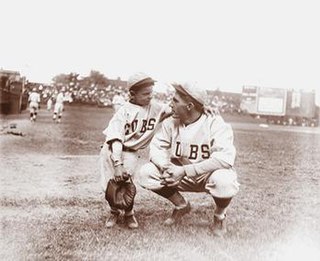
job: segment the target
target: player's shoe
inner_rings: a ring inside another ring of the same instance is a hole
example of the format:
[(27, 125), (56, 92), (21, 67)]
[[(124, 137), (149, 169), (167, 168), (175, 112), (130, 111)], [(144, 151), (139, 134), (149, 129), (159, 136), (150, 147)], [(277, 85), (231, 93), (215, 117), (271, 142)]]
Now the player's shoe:
[(119, 219), (120, 213), (111, 213), (109, 217), (106, 221), (105, 226), (107, 228), (111, 228), (115, 226)]
[(215, 215), (214, 218), (213, 234), (218, 237), (223, 237), (227, 232), (226, 220), (226, 216), (222, 219)]
[(172, 214), (169, 218), (165, 220), (164, 225), (169, 226), (171, 226), (181, 221), (181, 220), (183, 216), (191, 211), (191, 207), (189, 201), (186, 206), (180, 209), (174, 209)]
[(132, 229), (136, 229), (140, 226), (139, 225), (134, 215), (125, 216), (127, 215), (125, 215), (124, 217), (126, 225), (128, 226), (128, 228)]

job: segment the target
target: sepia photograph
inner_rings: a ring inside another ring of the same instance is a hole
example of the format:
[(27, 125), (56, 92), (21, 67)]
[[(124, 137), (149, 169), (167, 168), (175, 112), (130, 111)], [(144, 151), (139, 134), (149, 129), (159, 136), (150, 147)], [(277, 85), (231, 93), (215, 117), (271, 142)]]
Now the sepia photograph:
[(318, 3), (314, 0), (241, 0), (198, 0), (149, 1), (145, 0), (68, 0), (5, 0), (1, 2), (0, 79), (0, 260), (115, 260), (142, 261), (146, 260), (189, 261), (316, 261), (320, 260), (320, 39), (320, 20)]

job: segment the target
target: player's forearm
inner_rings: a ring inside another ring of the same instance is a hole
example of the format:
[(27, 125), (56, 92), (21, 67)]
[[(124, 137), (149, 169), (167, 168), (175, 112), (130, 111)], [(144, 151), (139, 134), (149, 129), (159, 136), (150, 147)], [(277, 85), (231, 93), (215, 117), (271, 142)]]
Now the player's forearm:
[(227, 169), (231, 167), (231, 165), (223, 161), (216, 158), (211, 158), (201, 162), (193, 164), (184, 165), (185, 172), (188, 177), (193, 177), (206, 173), (211, 173), (219, 169)]
[(163, 151), (158, 151), (155, 153), (156, 152), (151, 153), (150, 157), (150, 161), (153, 163), (161, 170), (170, 163), (167, 153)]
[(123, 144), (118, 140), (114, 140), (114, 142), (113, 140), (111, 144), (112, 154), (112, 159), (114, 163), (117, 162), (122, 162), (122, 154)]
[(157, 136), (152, 140), (152, 141), (150, 145), (150, 161), (154, 163), (157, 167), (161, 169), (168, 164), (169, 164), (170, 160), (169, 159), (169, 154), (167, 142), (165, 142)]

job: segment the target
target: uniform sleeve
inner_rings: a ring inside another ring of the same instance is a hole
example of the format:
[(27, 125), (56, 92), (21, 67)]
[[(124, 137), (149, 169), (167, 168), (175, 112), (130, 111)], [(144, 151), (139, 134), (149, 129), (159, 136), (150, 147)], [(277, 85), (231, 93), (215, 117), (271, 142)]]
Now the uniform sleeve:
[(170, 127), (167, 120), (162, 125), (161, 129), (156, 133), (152, 140), (150, 144), (150, 160), (157, 166), (161, 169), (170, 162), (170, 156), (171, 140), (171, 136)]
[(210, 158), (198, 163), (186, 165), (184, 166), (187, 176), (193, 177), (199, 175), (209, 172), (212, 172), (218, 169), (227, 168), (231, 168), (234, 164), (236, 154), (236, 150), (233, 144), (233, 133), (232, 129), (230, 125), (225, 123), (221, 117), (217, 117), (217, 120), (213, 124), (211, 128), (212, 136), (212, 145)]
[(114, 115), (110, 121), (108, 126), (103, 132), (104, 135), (106, 135), (106, 141), (107, 143), (110, 141), (114, 140), (118, 140), (122, 142), (124, 142), (125, 130), (126, 119), (125, 114), (125, 109), (124, 111), (121, 107)]

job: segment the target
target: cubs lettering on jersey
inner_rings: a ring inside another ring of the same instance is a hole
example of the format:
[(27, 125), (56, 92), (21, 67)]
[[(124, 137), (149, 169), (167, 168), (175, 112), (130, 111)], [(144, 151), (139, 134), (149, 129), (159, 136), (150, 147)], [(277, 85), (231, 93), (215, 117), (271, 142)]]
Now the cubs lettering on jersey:
[(141, 106), (128, 102), (127, 102), (115, 113), (113, 117), (110, 121), (108, 126), (103, 132), (106, 136), (106, 142), (114, 140), (120, 140), (126, 148), (134, 150), (138, 150), (146, 147), (149, 142), (152, 138), (156, 130), (161, 118), (164, 113), (169, 113), (171, 110), (168, 105), (160, 104), (152, 100), (148, 106)]
[[(188, 149), (187, 147), (187, 158), (193, 160), (197, 159), (199, 157), (203, 159), (208, 159), (210, 156), (210, 148), (208, 144), (200, 144), (202, 145), (195, 144), (191, 144), (190, 144)], [(181, 157), (182, 157), (181, 146), (181, 142), (176, 140), (174, 152), (175, 150), (174, 156), (178, 158)]]
[(157, 133), (151, 142), (150, 147), (150, 156), (152, 161), (159, 167), (163, 167), (174, 159), (184, 165), (191, 164), (198, 167), (195, 171), (203, 172), (210, 170), (211, 166), (216, 165), (213, 161), (219, 160), (218, 161), (225, 165), (233, 166), (235, 159), (236, 152), (233, 143), (233, 132), (230, 125), (224, 122), (221, 116), (217, 115), (207, 115), (203, 114), (197, 121), (186, 126), (182, 125), (177, 119), (169, 118), (163, 122), (161, 131)]

